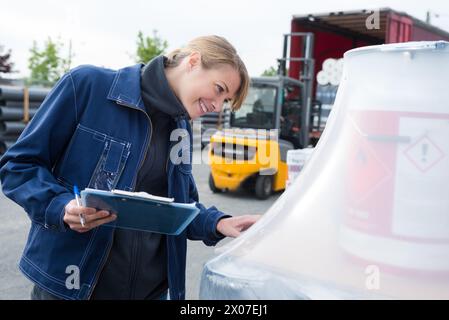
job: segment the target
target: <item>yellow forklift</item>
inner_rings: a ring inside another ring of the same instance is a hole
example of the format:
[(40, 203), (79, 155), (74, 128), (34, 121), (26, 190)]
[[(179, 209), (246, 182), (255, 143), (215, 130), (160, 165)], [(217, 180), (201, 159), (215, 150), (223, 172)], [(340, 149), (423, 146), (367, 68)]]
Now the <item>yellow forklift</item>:
[[(279, 61), (278, 76), (252, 78), (248, 95), (241, 108), (231, 114), (229, 128), (217, 132), (210, 138), (209, 161), (211, 172), (209, 179), (209, 187), (215, 193), (225, 191), (234, 191), (241, 187), (254, 191), (257, 198), (262, 199), (268, 198), (272, 192), (280, 191), (285, 189), (287, 177), (287, 151), (293, 149), (300, 149), (315, 145), (321, 134), (321, 104), (312, 102), (313, 79), (314, 81), (313, 37), (313, 33), (293, 33), (284, 36), (284, 56)], [(287, 41), (295, 36), (303, 38), (303, 54), (301, 58), (287, 58)], [(286, 76), (286, 62), (290, 60), (301, 62), (302, 70), (299, 80)]]

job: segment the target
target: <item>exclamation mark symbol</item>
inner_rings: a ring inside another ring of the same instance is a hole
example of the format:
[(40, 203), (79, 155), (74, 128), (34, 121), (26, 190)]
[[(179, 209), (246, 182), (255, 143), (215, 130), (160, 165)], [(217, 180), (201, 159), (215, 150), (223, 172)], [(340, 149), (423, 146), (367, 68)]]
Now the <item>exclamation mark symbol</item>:
[(425, 143), (423, 144), (422, 145), (422, 162), (426, 162), (427, 161), (426, 157), (428, 149), (428, 145), (429, 144)]

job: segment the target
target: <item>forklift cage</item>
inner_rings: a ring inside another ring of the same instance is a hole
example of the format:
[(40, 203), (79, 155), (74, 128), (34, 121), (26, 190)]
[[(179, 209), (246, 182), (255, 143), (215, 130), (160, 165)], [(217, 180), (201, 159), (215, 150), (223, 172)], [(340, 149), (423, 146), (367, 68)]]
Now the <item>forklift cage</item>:
[[(282, 59), (278, 59), (278, 75), (287, 76), (287, 71), (286, 67), (287, 61), (302, 62), (302, 68), (298, 80), (304, 84), (304, 91), (302, 95), (301, 126), (301, 133), (300, 137), (302, 146), (307, 147), (309, 143), (310, 117), (310, 113), (312, 109), (312, 96), (314, 75), (315, 61), (313, 57), (314, 41), (314, 34), (309, 32), (293, 32), (295, 33), (284, 34), (283, 55)], [(293, 37), (298, 37), (303, 38), (301, 52), (303, 57), (291, 57), (287, 55), (289, 43)]]

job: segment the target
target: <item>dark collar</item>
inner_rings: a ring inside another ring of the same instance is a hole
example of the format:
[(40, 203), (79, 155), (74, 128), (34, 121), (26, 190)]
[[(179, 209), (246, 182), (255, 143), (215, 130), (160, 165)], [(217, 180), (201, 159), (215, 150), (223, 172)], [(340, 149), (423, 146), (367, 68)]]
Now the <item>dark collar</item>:
[(170, 116), (175, 119), (180, 118), (189, 118), (188, 113), (170, 86), (165, 74), (165, 64), (167, 58), (161, 55), (153, 59), (146, 65), (142, 68), (140, 85), (141, 89), (141, 95), (145, 106), (149, 113), (160, 111)]

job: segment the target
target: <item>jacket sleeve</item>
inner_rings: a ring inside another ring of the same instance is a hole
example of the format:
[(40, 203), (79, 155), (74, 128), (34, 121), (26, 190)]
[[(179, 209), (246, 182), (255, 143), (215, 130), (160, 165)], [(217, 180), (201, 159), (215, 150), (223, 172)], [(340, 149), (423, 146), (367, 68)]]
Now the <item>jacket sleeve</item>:
[(214, 206), (207, 208), (202, 204), (198, 202), (199, 198), (195, 182), (192, 175), (190, 175), (190, 202), (196, 202), (196, 206), (200, 209), (200, 213), (198, 215), (187, 228), (187, 238), (191, 240), (202, 240), (205, 244), (209, 246), (213, 246), (217, 244), (220, 240), (224, 239), (225, 237), (217, 231), (217, 225), (219, 220), (223, 218), (232, 217), (220, 211)]
[(76, 101), (75, 85), (70, 71), (62, 77), (50, 92), (15, 144), (6, 152), (0, 160), (0, 177), (3, 193), (26, 210), (32, 222), (40, 224), (47, 228), (62, 231), (66, 230), (63, 220), (65, 206), (73, 197), (72, 193), (58, 182), (51, 172), (53, 168), (69, 141), (75, 130), (78, 116)]

